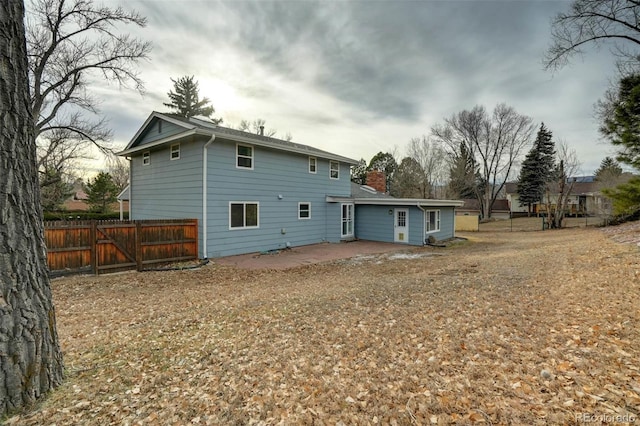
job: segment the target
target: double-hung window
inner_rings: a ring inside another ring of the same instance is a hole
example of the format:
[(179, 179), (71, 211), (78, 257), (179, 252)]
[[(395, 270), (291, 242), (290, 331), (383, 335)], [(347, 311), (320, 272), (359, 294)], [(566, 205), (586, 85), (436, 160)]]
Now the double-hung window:
[(310, 219), (311, 217), (311, 203), (307, 202), (301, 202), (299, 203), (298, 204), (298, 219)]
[(330, 161), (330, 178), (333, 179), (339, 179), (339, 168), (340, 166), (338, 161)]
[(317, 159), (314, 157), (309, 157), (309, 170), (308, 168), (309, 173), (313, 173), (313, 174), (317, 173)]
[(253, 155), (254, 151), (252, 146), (237, 144), (236, 149), (236, 167), (239, 168), (253, 169)]
[(170, 154), (170, 160), (175, 160), (180, 159), (180, 144), (178, 143), (176, 144), (171, 145)]
[(150, 163), (150, 152), (148, 151), (144, 152), (143, 151), (142, 158), (142, 164), (145, 165), (149, 165)]
[(426, 233), (435, 232), (440, 231), (440, 210), (426, 210), (425, 213), (425, 227)]
[(259, 202), (229, 202), (229, 228), (234, 229), (259, 228)]

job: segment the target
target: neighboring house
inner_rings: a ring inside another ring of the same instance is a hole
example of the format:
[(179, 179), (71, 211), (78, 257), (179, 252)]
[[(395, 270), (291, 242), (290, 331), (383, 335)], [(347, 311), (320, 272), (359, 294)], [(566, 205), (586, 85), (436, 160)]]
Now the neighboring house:
[(130, 218), (129, 189), (129, 184), (117, 195), (117, 199), (119, 206), (120, 221), (124, 219), (124, 211), (128, 211), (127, 212)]
[[(510, 217), (509, 201), (506, 199), (496, 199), (492, 207), (491, 218), (498, 219), (509, 219)], [(456, 210), (457, 215), (474, 215), (481, 216), (481, 209), (479, 201), (474, 198), (472, 199), (463, 199), (464, 205)]]
[(200, 226), (200, 257), (216, 257), (325, 242), (338, 242), (357, 238), (381, 241), (396, 241), (422, 245), (429, 233), (440, 239), (453, 237), (454, 208), (463, 203), (455, 201), (400, 200), (378, 195), (362, 196), (352, 194), (349, 169), (358, 161), (304, 145), (218, 126), (203, 120), (153, 112), (119, 155), (130, 158), (130, 182), (128, 193), (121, 194), (121, 199), (129, 198), (131, 219), (156, 219), (197, 218)]
[[(74, 183), (73, 190), (73, 194), (63, 203), (62, 207), (63, 211), (72, 212), (84, 212), (90, 210), (90, 206), (87, 201), (88, 200), (88, 196), (84, 190), (84, 183), (79, 179)], [(126, 187), (118, 196), (118, 202), (110, 204), (109, 207), (110, 211), (116, 211), (118, 208), (121, 214), (120, 219), (122, 220), (124, 211), (128, 211), (129, 208), (128, 197), (121, 199), (120, 195), (127, 193), (128, 194)]]
[[(601, 194), (598, 182), (596, 182), (594, 176), (585, 176), (581, 177), (574, 177), (568, 178), (568, 182), (573, 182), (573, 187), (568, 198), (567, 215), (574, 216), (594, 216), (603, 214), (604, 211), (610, 209), (610, 201)], [(528, 205), (520, 206), (519, 195), (517, 192), (517, 182), (505, 184), (507, 197), (510, 203), (512, 211), (520, 216), (528, 212)], [(545, 214), (547, 205), (546, 196), (543, 202), (531, 204), (531, 214), (536, 215)], [(553, 210), (557, 203), (558, 193), (551, 193), (549, 201)]]
[(85, 211), (89, 210), (89, 206), (87, 202), (88, 197), (85, 191), (83, 183), (81, 179), (76, 179), (73, 185), (72, 191), (72, 195), (64, 201), (62, 206), (63, 210), (68, 211)]

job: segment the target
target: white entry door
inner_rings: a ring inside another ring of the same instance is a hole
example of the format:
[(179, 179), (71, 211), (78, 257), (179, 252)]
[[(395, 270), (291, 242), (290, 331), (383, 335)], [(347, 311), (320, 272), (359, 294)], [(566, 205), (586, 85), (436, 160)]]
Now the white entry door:
[(408, 229), (409, 231), (408, 214), (409, 214), (408, 209), (402, 208), (395, 208), (394, 211), (394, 242), (399, 243), (408, 243)]

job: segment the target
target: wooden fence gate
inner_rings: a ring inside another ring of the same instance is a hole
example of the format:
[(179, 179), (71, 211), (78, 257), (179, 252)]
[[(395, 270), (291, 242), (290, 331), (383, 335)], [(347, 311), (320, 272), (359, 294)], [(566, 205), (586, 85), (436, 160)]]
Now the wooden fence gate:
[(193, 260), (198, 259), (198, 222), (194, 219), (178, 219), (174, 220), (97, 221), (45, 221), (45, 238), (49, 270), (52, 275), (61, 275), (73, 273), (87, 273), (100, 274), (133, 269), (144, 270), (155, 264)]

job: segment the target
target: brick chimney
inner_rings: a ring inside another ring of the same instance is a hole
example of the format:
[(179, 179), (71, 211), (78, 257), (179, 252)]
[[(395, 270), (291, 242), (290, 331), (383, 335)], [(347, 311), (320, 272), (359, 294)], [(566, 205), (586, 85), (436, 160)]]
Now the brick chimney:
[(372, 170), (367, 172), (366, 179), (366, 185), (371, 187), (377, 191), (382, 193), (386, 193), (386, 180), (385, 173), (381, 171), (376, 170)]

